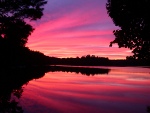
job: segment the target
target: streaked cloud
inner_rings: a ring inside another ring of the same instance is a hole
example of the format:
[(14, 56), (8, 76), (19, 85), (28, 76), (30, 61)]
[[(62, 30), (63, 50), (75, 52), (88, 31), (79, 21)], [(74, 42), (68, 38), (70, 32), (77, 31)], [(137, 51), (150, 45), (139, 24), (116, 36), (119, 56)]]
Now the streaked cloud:
[(31, 23), (35, 28), (35, 30), (31, 36), (30, 35), (28, 43), (27, 45), (30, 49), (35, 50), (41, 51), (42, 52), (46, 55), (58, 57), (73, 57), (85, 55), (90, 54), (105, 57), (109, 57), (110, 59), (125, 58), (126, 56), (131, 54), (129, 50), (124, 48), (119, 49), (116, 45), (110, 49), (109, 44), (114, 38), (112, 31), (117, 28), (113, 23), (111, 19), (108, 16), (105, 8), (106, 0), (85, 0), (87, 1), (81, 0), (49, 0), (47, 5), (45, 6), (44, 15), (42, 19)]

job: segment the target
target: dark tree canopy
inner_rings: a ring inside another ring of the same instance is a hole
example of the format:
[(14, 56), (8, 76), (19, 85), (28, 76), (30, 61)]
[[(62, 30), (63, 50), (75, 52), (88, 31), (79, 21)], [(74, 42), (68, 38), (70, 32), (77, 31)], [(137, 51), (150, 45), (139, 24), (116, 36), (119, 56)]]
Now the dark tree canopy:
[(1, 43), (5, 43), (14, 45), (19, 46), (25, 46), (26, 43), (29, 35), (33, 32), (34, 29), (33, 28), (31, 25), (26, 23), (25, 19), (34, 20), (40, 19), (42, 17), (43, 13), (43, 7), (41, 7), (47, 3), (47, 1), (45, 0), (0, 0), (0, 41)]
[(107, 11), (109, 15), (112, 19), (115, 25), (120, 27), (120, 29), (112, 31), (114, 32), (115, 38), (110, 44), (111, 47), (113, 43), (117, 43), (119, 47), (123, 47), (131, 49), (133, 53), (134, 53), (133, 58), (138, 59), (150, 59), (150, 0), (108, 0), (107, 4), (106, 5)]

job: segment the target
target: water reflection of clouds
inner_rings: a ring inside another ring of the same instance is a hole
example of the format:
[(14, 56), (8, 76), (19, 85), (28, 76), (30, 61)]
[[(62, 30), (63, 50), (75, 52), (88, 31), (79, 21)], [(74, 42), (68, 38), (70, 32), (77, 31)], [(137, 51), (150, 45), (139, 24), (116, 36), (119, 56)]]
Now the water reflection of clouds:
[(146, 82), (145, 84), (150, 81), (150, 75), (149, 70), (150, 72), (149, 68), (135, 67), (123, 67), (125, 68), (121, 67), (118, 67), (118, 70), (116, 66), (115, 69), (113, 66), (109, 74), (111, 77), (112, 78), (122, 80), (120, 79), (124, 80), (123, 79), (127, 81), (131, 81), (132, 83), (136, 82), (143, 83), (141, 82)]
[(129, 74), (127, 73), (140, 74), (150, 74), (150, 68), (138, 67), (107, 67), (112, 70), (111, 71), (111, 72), (116, 73), (126, 73)]
[(125, 80), (136, 81), (149, 81), (150, 79), (150, 77), (130, 77), (127, 79)]
[[(23, 107), (27, 109), (30, 104), (32, 107), (31, 111), (27, 111), (29, 112), (33, 112), (36, 108), (37, 112), (38, 113), (39, 113), (45, 110), (50, 111), (56, 113), (66, 113), (64, 112), (73, 113), (84, 113), (82, 112), (91, 113), (101, 113), (99, 112), (106, 113), (146, 113), (146, 107), (150, 102), (150, 96), (149, 98), (150, 90), (150, 81), (149, 74), (146, 74), (128, 73), (128, 71), (121, 71), (118, 73), (111, 71), (108, 76), (104, 74), (105, 75), (95, 76), (82, 76), (79, 72), (79, 74), (68, 72), (69, 73), (58, 71), (60, 72), (52, 72), (46, 73), (46, 75), (42, 78), (35, 81), (31, 81), (27, 87), (25, 88), (26, 90), (24, 93), (24, 101), (29, 101), (29, 105), (28, 104), (24, 105), (26, 107)], [(147, 80), (142, 80), (140, 81), (136, 79), (143, 79), (143, 78)], [(42, 105), (43, 109), (40, 109)], [(35, 104), (37, 105), (32, 105)]]
[[(146, 113), (146, 107), (150, 102), (150, 96), (149, 98), (150, 90), (150, 79), (149, 74), (141, 73), (129, 73), (129, 71), (122, 71), (117, 72), (112, 70), (109, 74), (109, 76), (105, 74), (98, 74), (95, 76), (82, 76), (80, 72), (79, 74), (75, 73), (73, 69), (69, 72), (55, 71), (42, 69), (42, 70), (37, 69), (33, 70), (31, 69), (28, 73), (27, 70), (14, 72), (17, 75), (18, 79), (16, 78), (11, 79), (7, 84), (7, 82), (3, 82), (4, 80), (8, 81), (7, 76), (12, 74), (12, 71), (6, 73), (4, 72), (3, 80), (1, 80), (1, 86), (9, 86), (12, 91), (13, 89), (11, 88), (14, 84), (15, 86), (14, 81), (20, 83), (19, 87), (20, 86), (25, 83), (29, 80), (33, 79), (32, 75), (36, 75), (34, 80), (28, 82), (28, 85), (23, 85), (22, 89), (16, 90), (22, 96), (19, 101), (19, 105), (21, 105), (25, 113), (42, 113), (42, 112), (46, 113), (50, 112), (59, 113), (84, 113), (82, 112), (91, 113), (100, 113), (98, 112), (107, 113)], [(7, 87), (6, 90), (8, 90), (8, 94), (3, 94), (3, 87), (2, 88), (1, 95), (4, 95), (4, 97), (11, 93)], [(137, 70), (135, 66), (133, 70)], [(22, 77), (25, 77), (22, 82)], [(12, 85), (9, 85), (10, 83), (12, 81)], [(8, 105), (9, 103), (11, 101), (8, 101)], [(132, 71), (131, 67), (130, 71)], [(14, 99), (16, 98), (11, 98)]]

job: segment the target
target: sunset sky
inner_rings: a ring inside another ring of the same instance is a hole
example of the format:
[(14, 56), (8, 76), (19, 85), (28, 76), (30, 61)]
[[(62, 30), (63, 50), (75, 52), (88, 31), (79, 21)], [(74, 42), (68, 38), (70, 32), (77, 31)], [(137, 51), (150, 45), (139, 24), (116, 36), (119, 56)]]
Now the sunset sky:
[(27, 45), (31, 50), (36, 50), (41, 52), (45, 54), (45, 55), (57, 57), (74, 57), (78, 56), (80, 57), (88, 54), (103, 57), (107, 57), (110, 59), (123, 59), (127, 56), (132, 54), (131, 53), (129, 49), (121, 48), (121, 49), (116, 45), (112, 46), (114, 47), (109, 47), (109, 43), (115, 38), (113, 35), (113, 30), (118, 29), (113, 23), (111, 19), (108, 15), (105, 7), (107, 0), (48, 0), (48, 3), (43, 7), (45, 8), (44, 12), (44, 16), (39, 20), (35, 22), (31, 22), (35, 29), (34, 31), (29, 38)]

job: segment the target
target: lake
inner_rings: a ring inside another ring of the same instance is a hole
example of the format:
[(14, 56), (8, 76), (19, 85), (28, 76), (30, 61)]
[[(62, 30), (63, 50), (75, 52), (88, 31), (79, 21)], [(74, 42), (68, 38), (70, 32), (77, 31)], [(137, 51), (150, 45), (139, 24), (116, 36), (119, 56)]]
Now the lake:
[[(8, 103), (9, 107), (5, 107), (6, 105), (4, 100), (4, 103), (1, 95), (0, 105), (3, 107), (0, 107), (3, 111), (11, 108), (12, 110), (15, 109), (15, 113), (20, 113), (16, 110), (26, 113), (150, 113), (150, 68), (134, 67), (113, 67), (91, 66), (87, 67), (88, 74), (86, 74), (86, 70), (76, 72), (76, 71), (69, 69), (65, 71), (65, 68), (61, 70), (61, 69), (58, 70), (48, 71), (39, 78), (33, 79), (27, 82), (22, 86), (12, 90), (10, 90), (14, 92), (10, 96)], [(94, 68), (99, 69), (103, 69), (105, 70), (100, 72), (90, 74), (89, 70)], [(86, 68), (81, 66), (80, 68)], [(11, 105), (10, 103), (11, 100)]]

